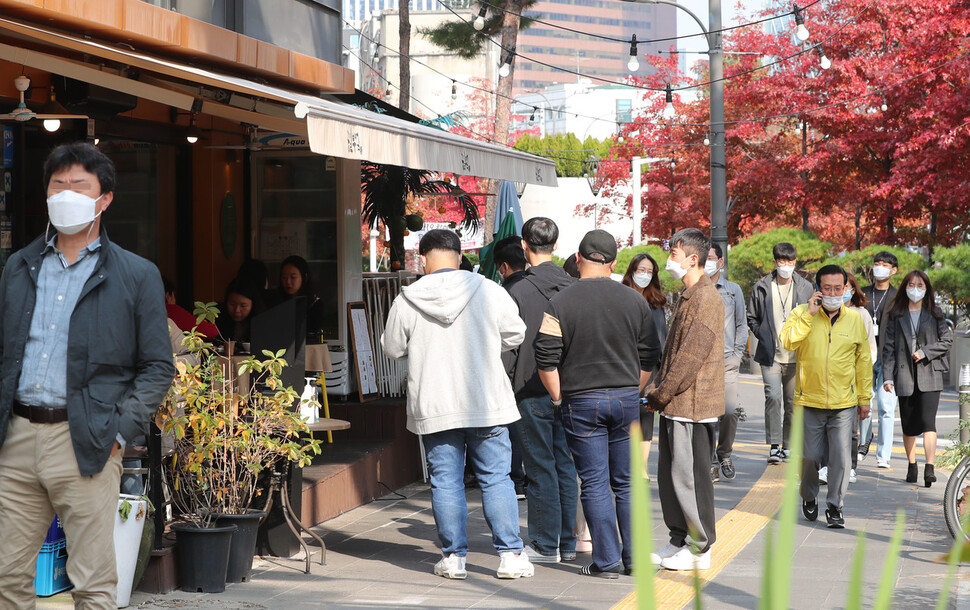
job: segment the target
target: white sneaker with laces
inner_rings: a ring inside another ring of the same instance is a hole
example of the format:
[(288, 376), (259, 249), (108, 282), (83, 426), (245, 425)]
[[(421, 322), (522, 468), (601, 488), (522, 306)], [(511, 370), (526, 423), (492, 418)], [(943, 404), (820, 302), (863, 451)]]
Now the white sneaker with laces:
[(819, 469), (818, 476), (820, 484), (827, 484), (827, 480), (828, 470), (827, 466)]
[(691, 570), (695, 569), (700, 570), (706, 570), (710, 568), (711, 553), (710, 548), (707, 552), (699, 554), (695, 554), (686, 546), (679, 550), (673, 555), (662, 560), (660, 566), (666, 569), (674, 571)]
[(877, 460), (877, 467), (880, 468), (886, 469), (890, 468), (890, 464), (888, 460)]
[(679, 552), (681, 549), (685, 549), (685, 546), (676, 546), (669, 542), (667, 545), (650, 555), (651, 563), (656, 566), (661, 564), (663, 560), (672, 556)]
[(856, 483), (857, 481), (857, 477), (856, 470), (854, 469), (850, 469), (849, 480), (850, 483)]
[(534, 574), (534, 567), (530, 561), (527, 554), (523, 552), (518, 555), (510, 551), (500, 552), (500, 565), (497, 571), (497, 577), (501, 579), (516, 579), (522, 577), (532, 577)]
[(458, 556), (453, 553), (442, 558), (434, 567), (434, 574), (451, 579), (464, 579), (467, 577), (466, 566), (466, 558)]

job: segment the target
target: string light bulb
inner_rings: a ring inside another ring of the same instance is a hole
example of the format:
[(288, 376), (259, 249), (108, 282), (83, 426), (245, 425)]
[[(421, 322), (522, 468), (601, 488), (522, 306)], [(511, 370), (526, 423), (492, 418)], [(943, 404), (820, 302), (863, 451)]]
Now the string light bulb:
[(536, 108), (534, 107), (533, 107), (528, 123), (530, 127), (534, 125), (535, 121)]
[(632, 36), (630, 50), (630, 58), (627, 67), (630, 72), (637, 72), (640, 66), (637, 55), (637, 41), (636, 36), (634, 33)]
[(831, 67), (832, 63), (830, 59), (826, 56), (820, 45), (815, 47), (816, 51), (820, 58), (820, 66), (822, 70), (827, 70)]
[(673, 103), (672, 90), (669, 84), (665, 88), (665, 106), (662, 112), (662, 117), (667, 120), (674, 118), (676, 114), (676, 110)]
[(499, 70), (499, 77), (505, 78), (510, 75), (511, 67), (512, 62), (514, 57), (514, 53), (510, 51), (504, 60)]
[(476, 31), (483, 31), (485, 24), (485, 18), (487, 14), (487, 6), (482, 4), (479, 12), (473, 23), (473, 26)]
[(797, 4), (793, 4), (794, 19), (797, 25), (795, 35), (799, 41), (804, 42), (810, 38), (810, 33), (804, 23), (804, 18), (800, 9)]
[(457, 99), (457, 95), (456, 82), (454, 79), (452, 82), (451, 93), (451, 97), (452, 101), (456, 100)]
[(885, 112), (886, 111), (888, 110), (888, 107), (886, 99), (884, 98), (880, 107), (881, 111)]
[(709, 136), (706, 136), (703, 141), (703, 144), (706, 146), (710, 146), (711, 141)]

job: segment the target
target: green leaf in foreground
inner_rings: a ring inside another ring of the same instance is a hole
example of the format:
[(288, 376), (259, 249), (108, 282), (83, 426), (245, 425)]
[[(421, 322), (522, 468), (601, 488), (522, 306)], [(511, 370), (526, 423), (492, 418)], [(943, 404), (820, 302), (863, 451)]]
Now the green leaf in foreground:
[(860, 530), (857, 534), (857, 544), (848, 591), (848, 596), (846, 604), (846, 610), (862, 610), (862, 592), (863, 570), (865, 563), (865, 541), (866, 539), (864, 531)]
[(890, 610), (893, 594), (895, 586), (896, 570), (904, 529), (905, 511), (899, 510), (897, 514), (896, 525), (885, 560), (876, 599), (872, 610)]
[(642, 435), (638, 423), (634, 422), (630, 428), (631, 482), (631, 505), (633, 544), (633, 561), (636, 586), (638, 607), (644, 609), (653, 609), (655, 605), (654, 572), (650, 557), (652, 550), (652, 516), (649, 493), (645, 479), (641, 474), (643, 469), (642, 448)]

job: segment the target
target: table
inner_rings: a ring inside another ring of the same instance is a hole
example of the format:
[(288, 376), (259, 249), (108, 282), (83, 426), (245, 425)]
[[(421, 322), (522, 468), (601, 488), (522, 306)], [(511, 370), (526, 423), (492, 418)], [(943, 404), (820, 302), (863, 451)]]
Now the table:
[[(307, 533), (321, 545), (321, 565), (325, 565), (326, 553), (326, 547), (324, 541), (303, 524), (301, 519), (296, 516), (289, 499), (288, 480), (290, 472), (285, 472), (281, 478), (280, 494), (282, 501), (283, 514), (290, 531), (294, 534), (305, 553), (306, 568), (304, 573), (309, 574), (310, 570), (311, 557), (309, 549), (302, 538), (301, 530)], [(338, 419), (324, 418), (307, 425), (310, 432), (326, 432), (349, 429), (352, 425), (349, 421)], [(288, 471), (291, 463), (287, 462)]]

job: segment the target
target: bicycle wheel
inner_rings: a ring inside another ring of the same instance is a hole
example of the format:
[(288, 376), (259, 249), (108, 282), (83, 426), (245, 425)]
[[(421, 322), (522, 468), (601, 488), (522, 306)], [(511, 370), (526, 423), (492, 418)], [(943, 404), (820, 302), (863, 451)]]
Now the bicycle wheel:
[(954, 537), (961, 533), (966, 539), (970, 541), (970, 529), (961, 532), (961, 522), (970, 511), (970, 456), (967, 456), (960, 462), (951, 475), (946, 485), (943, 504), (945, 521), (950, 532)]

